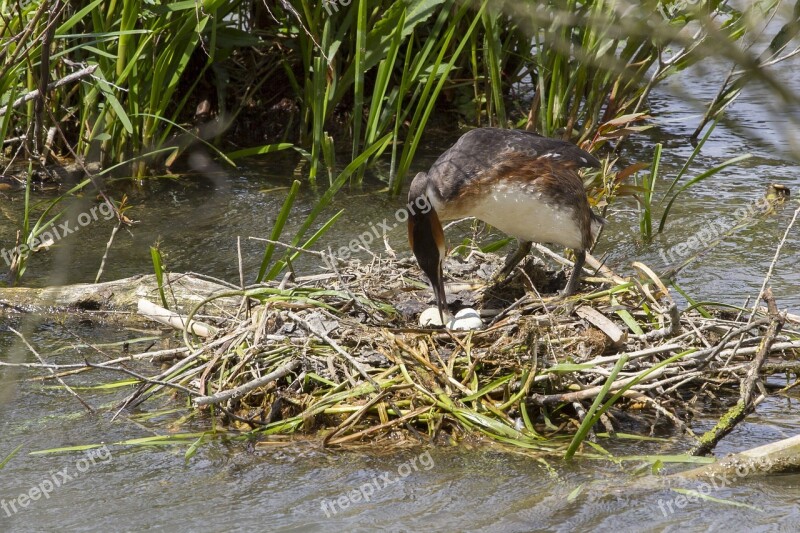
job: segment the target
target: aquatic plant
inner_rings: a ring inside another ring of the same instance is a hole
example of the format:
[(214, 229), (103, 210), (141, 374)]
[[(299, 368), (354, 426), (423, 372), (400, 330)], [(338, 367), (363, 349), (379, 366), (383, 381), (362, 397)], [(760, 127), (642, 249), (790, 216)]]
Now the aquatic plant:
[[(129, 161), (131, 174), (141, 176), (174, 159), (192, 142), (206, 142), (225, 151), (225, 129), (256, 108), (286, 97), (299, 106), (295, 124), (286, 124), (284, 144), (295, 144), (309, 161), (308, 177), (314, 180), (323, 161), (332, 183), (335, 148), (347, 149), (350, 160), (373, 148), (366, 166), (377, 160), (391, 147), (392, 154), (388, 178), (393, 194), (401, 189), (425, 130), (437, 107), (458, 112), (473, 124), (532, 127), (542, 133), (588, 142), (609, 121), (644, 111), (651, 88), (669, 76), (707, 57), (726, 57), (741, 67), (710, 111), (715, 117), (749, 78), (768, 79), (767, 68), (792, 53), (784, 52), (797, 30), (787, 22), (759, 62), (748, 61), (751, 44), (740, 48), (736, 43), (779, 9), (776, 2), (755, 2), (742, 11), (723, 1), (626, 3), (597, 0), (498, 2), (457, 2), (453, 0), (357, 0), (349, 4), (287, 0), (271, 3), (213, 0), (156, 5), (136, 0), (93, 2), (0, 2), (3, 67), (0, 71), (0, 135), (16, 153), (76, 155), (108, 165)], [(197, 122), (213, 103), (215, 118), (210, 125)], [(638, 131), (636, 127), (617, 131), (617, 139)], [(390, 133), (394, 142), (373, 147)], [(353, 176), (359, 182), (364, 176), (363, 166)]]

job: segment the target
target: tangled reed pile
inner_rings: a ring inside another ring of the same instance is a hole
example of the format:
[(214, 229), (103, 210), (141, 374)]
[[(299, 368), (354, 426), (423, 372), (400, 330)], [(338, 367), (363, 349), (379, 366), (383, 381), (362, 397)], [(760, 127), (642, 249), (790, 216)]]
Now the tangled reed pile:
[[(779, 312), (768, 288), (762, 294), (767, 307), (720, 311), (701, 306), (680, 311), (667, 288), (646, 265), (634, 264), (642, 277), (625, 280), (603, 268), (586, 280), (582, 294), (568, 299), (540, 296), (542, 283), (560, 283), (532, 261), (503, 284), (457, 292), (455, 303), (480, 308), (486, 325), (483, 330), (459, 331), (418, 328), (416, 318), (432, 294), (413, 261), (377, 258), (370, 262), (329, 263), (329, 273), (238, 291), (224, 291), (216, 298), (241, 296), (239, 312), (214, 317), (191, 311), (185, 320), (202, 320), (210, 326), (194, 323), (184, 332), (185, 346), (173, 352), (178, 360), (145, 382), (124, 403), (129, 408), (171, 389), (190, 396), (194, 405), (220, 415), (225, 423), (263, 435), (318, 434), (328, 446), (360, 441), (419, 437), (428, 440), (459, 439), (482, 434), (496, 440), (529, 448), (572, 453), (597, 430), (655, 436), (679, 432), (695, 437), (687, 423), (697, 410), (732, 408), (713, 431), (696, 440), (695, 453), (705, 453), (761, 400), (766, 390), (759, 379), (770, 373), (793, 374), (800, 370), (794, 359), (800, 346), (799, 318)], [(496, 267), (497, 257), (475, 253), (467, 260), (449, 259), (445, 269), (467, 279), (486, 278)], [(201, 306), (206, 314), (215, 301), (213, 297)]]

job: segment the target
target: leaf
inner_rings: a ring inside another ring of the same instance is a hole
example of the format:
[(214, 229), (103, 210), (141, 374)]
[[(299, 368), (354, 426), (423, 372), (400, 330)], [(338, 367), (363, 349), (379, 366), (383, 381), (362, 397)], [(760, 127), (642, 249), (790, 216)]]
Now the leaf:
[(602, 131), (608, 126), (618, 126), (628, 124), (628, 123), (653, 118), (642, 111), (637, 113), (627, 114), (617, 117), (606, 122), (600, 126), (600, 131)]
[(614, 179), (618, 182), (624, 181), (626, 179), (631, 175), (643, 169), (648, 168), (649, 164), (645, 162), (639, 162), (631, 165), (619, 171)]
[(189, 446), (184, 455), (185, 464), (189, 465), (188, 464), (190, 459), (196, 454), (200, 447), (204, 441), (205, 435), (206, 434), (202, 435)]
[(461, 398), (461, 401), (465, 403), (468, 402), (473, 401), (485, 395), (501, 386), (509, 381), (514, 378), (514, 374), (509, 374), (493, 381), (478, 391), (470, 395)]
[(674, 202), (682, 192), (697, 183), (706, 179), (707, 178), (716, 174), (727, 167), (738, 163), (752, 157), (752, 154), (746, 153), (730, 159), (712, 168), (705, 171), (689, 181), (677, 190), (668, 203), (660, 221), (658, 232), (662, 232), (666, 224), (666, 220)]
[(239, 150), (225, 154), (227, 158), (234, 160), (239, 158), (270, 153), (284, 150), (295, 147), (292, 143), (280, 143), (276, 144), (271, 144), (248, 148)]
[(21, 443), (4, 458), (0, 461), (0, 470), (21, 450), (25, 443)]
[(260, 39), (254, 35), (234, 27), (226, 26), (216, 28), (216, 32), (217, 46), (221, 48), (229, 48), (227, 49), (254, 47), (260, 44)]
[(567, 498), (567, 501), (570, 502), (574, 501), (583, 491), (586, 484), (585, 483), (581, 483), (581, 484), (571, 491)]
[(590, 408), (586, 414), (578, 430), (574, 436), (565, 454), (565, 460), (570, 460), (586, 437), (591, 429), (605, 410), (601, 406), (602, 401), (604, 400), (617, 376), (628, 360), (627, 354), (623, 354), (617, 361), (610, 373), (599, 393), (595, 398)]
[[(285, 225), (298, 192), (301, 185), (300, 181), (294, 180), (287, 196), (279, 212), (270, 234), (270, 240), (274, 241), (278, 241)], [(260, 266), (256, 282), (263, 281), (268, 266), (274, 253), (275, 247), (274, 243), (268, 243)]]
[(114, 111), (118, 119), (122, 124), (126, 132), (133, 134), (133, 126), (129, 117), (123, 106), (115, 96), (113, 88), (106, 78), (99, 66), (98, 67), (95, 73), (98, 82), (97, 86), (106, 99), (108, 103)]
[(694, 498), (736, 507), (746, 508), (760, 512), (764, 512), (764, 510), (748, 504), (731, 500), (718, 498), (703, 494), (695, 490), (678, 488), (671, 488), (672, 491), (686, 496), (689, 498)]
[(574, 372), (582, 370), (586, 370), (591, 369), (595, 367), (595, 365), (586, 363), (582, 364), (572, 363), (559, 363), (543, 370), (546, 372)]
[(165, 309), (169, 308), (164, 288), (164, 270), (161, 253), (157, 246), (151, 246), (150, 249), (153, 266), (162, 305)]
[(608, 132), (604, 133), (598, 137), (597, 141), (609, 140), (626, 136), (631, 135), (629, 134), (645, 131), (654, 127), (654, 125), (646, 125), (642, 126), (632, 126), (621, 128)]

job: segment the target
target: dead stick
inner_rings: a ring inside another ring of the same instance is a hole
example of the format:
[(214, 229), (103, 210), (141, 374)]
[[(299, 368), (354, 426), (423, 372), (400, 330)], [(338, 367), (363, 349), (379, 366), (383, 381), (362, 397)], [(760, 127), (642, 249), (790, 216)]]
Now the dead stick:
[[(529, 403), (536, 405), (556, 405), (562, 403), (570, 403), (596, 397), (602, 390), (603, 386), (597, 386), (573, 392), (548, 395), (534, 394), (530, 396)], [(645, 383), (653, 380), (665, 374), (670, 369), (666, 366), (654, 371), (644, 378), (636, 376), (618, 380), (614, 382), (608, 392), (613, 394), (632, 382), (639, 380), (639, 383)]]
[[(84, 68), (47, 85), (47, 92), (57, 88), (87, 76), (91, 76), (98, 67), (97, 65), (91, 65), (91, 66)], [(18, 98), (9, 105), (0, 108), (0, 116), (2, 116), (8, 111), (9, 107), (13, 109), (25, 103), (38, 97), (40, 93), (39, 89), (36, 89)]]
[(54, 370), (47, 365), (44, 360), (22, 334), (18, 331), (11, 327), (8, 329), (18, 336), (26, 346), (49, 372), (54, 375), (58, 382), (70, 393), (91, 413), (95, 412), (93, 408), (85, 401), (68, 385), (58, 376), (55, 374)]
[(193, 402), (196, 406), (200, 406), (212, 404), (218, 404), (228, 400), (240, 397), (252, 390), (277, 380), (287, 375), (296, 369), (300, 364), (300, 360), (294, 360), (279, 368), (271, 373), (232, 389), (208, 396), (202, 396), (194, 399)]

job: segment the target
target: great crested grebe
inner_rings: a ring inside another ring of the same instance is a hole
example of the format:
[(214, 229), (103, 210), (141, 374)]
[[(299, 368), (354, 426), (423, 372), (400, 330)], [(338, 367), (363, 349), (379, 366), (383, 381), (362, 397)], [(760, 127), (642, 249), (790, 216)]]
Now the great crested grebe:
[(430, 280), (442, 321), (447, 307), (442, 268), (446, 250), (441, 220), (475, 217), (519, 240), (521, 248), (507, 261), (502, 273), (508, 274), (531, 248), (531, 242), (558, 244), (574, 250), (576, 257), (574, 268), (563, 294), (570, 295), (576, 291), (586, 252), (605, 221), (591, 210), (578, 169), (585, 167), (600, 167), (600, 161), (571, 142), (543, 137), (533, 132), (480, 127), (465, 134), (436, 160), (427, 173), (419, 172), (412, 181), (408, 198), (408, 231), (409, 243), (420, 266)]

